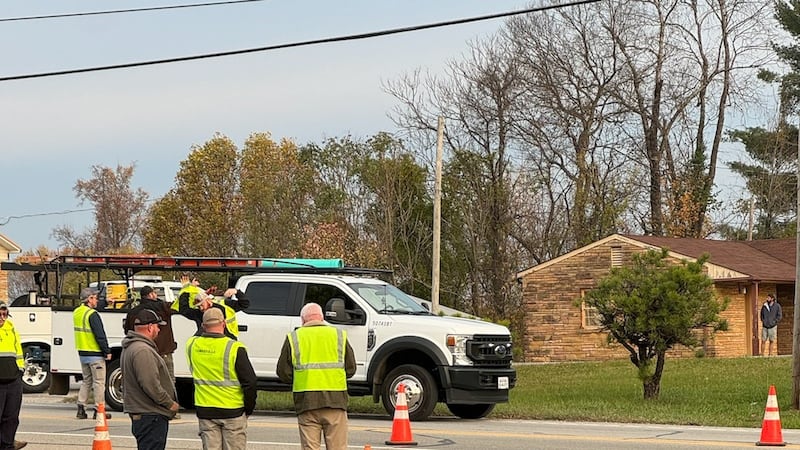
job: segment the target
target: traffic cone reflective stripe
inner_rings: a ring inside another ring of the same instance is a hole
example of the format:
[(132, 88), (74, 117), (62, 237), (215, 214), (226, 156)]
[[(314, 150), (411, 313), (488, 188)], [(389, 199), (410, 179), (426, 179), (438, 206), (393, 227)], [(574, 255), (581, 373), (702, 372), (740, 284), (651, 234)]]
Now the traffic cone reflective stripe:
[(779, 410), (775, 387), (771, 384), (766, 405), (762, 426), (761, 439), (755, 444), (759, 446), (785, 446), (786, 444), (783, 440), (779, 414)]
[(104, 404), (102, 403), (97, 405), (97, 416), (95, 430), (95, 435), (92, 447), (92, 450), (111, 450), (112, 448), (108, 428)]
[(392, 433), (390, 439), (384, 442), (388, 445), (417, 445), (417, 442), (413, 441), (410, 425), (410, 421), (408, 413), (407, 401), (405, 391), (405, 385), (401, 383), (398, 387), (398, 391), (392, 427)]

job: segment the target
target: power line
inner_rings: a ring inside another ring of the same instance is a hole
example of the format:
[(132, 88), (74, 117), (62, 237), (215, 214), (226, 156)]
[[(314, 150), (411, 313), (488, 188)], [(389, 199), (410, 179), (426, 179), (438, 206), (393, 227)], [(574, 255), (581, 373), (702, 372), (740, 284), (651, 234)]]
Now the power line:
[(75, 69), (0, 77), (0, 82), (16, 80), (47, 77), (146, 66), (205, 59), (290, 48), (366, 39), (410, 32), (444, 27), (495, 19), (567, 7), (584, 5), (598, 2), (601, 0), (582, 0), (563, 4), (546, 6), (460, 19), (372, 32), (311, 40), (253, 48), (211, 53), (196, 55), (163, 59)]
[[(6, 225), (13, 219), (20, 219), (44, 216), (59, 215), (63, 215), (81, 212), (94, 211), (96, 210), (93, 206), (92, 208), (74, 209), (53, 212), (33, 213), (21, 215), (0, 216), (0, 226)], [(161, 200), (161, 196), (157, 198), (150, 198), (145, 201), (145, 203), (153, 203)]]
[(232, 0), (225, 1), (201, 3), (182, 5), (174, 5), (154, 7), (138, 8), (85, 12), (30, 16), (6, 18), (0, 18), (0, 22), (22, 21), (61, 18), (100, 15), (124, 13), (163, 10), (200, 7), (224, 5), (241, 3), (260, 2), (265, 0)]
[(0, 221), (0, 226), (6, 225), (13, 219), (19, 219), (35, 217), (57, 215), (64, 215), (79, 212), (94, 211), (95, 208), (85, 208), (83, 209), (78, 209), (66, 210), (54, 212), (39, 213), (35, 213), (20, 215), (13, 215), (4, 217), (5, 221)]

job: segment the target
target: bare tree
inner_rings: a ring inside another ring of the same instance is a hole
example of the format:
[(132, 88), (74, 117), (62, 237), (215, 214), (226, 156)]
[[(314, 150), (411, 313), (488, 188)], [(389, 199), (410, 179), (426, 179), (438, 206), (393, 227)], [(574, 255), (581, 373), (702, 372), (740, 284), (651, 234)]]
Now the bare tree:
[(571, 246), (585, 245), (615, 231), (620, 217), (630, 201), (631, 187), (626, 182), (631, 176), (629, 156), (625, 150), (631, 146), (629, 140), (615, 130), (625, 119), (625, 113), (612, 97), (617, 88), (621, 61), (604, 34), (604, 17), (597, 8), (576, 8), (538, 15), (531, 15), (510, 20), (501, 34), (515, 52), (522, 65), (525, 89), (514, 109), (520, 120), (516, 121), (517, 133), (525, 143), (525, 171), (529, 171), (533, 180), (545, 180), (538, 187), (547, 191), (549, 197), (562, 199), (560, 205), (552, 204), (551, 210), (565, 210), (567, 239)]
[[(665, 233), (700, 237), (704, 234), (708, 210), (712, 202), (717, 160), (728, 107), (734, 101), (747, 95), (746, 85), (755, 73), (752, 69), (762, 61), (768, 41), (764, 21), (766, 4), (762, 2), (713, 0), (702, 2), (690, 0), (624, 0), (609, 3), (611, 21), (606, 25), (609, 36), (623, 62), (620, 87), (614, 93), (615, 99), (635, 117), (638, 125), (643, 144), (641, 148), (649, 177), (649, 219), (645, 232), (661, 235)], [(666, 201), (664, 191), (671, 193), (672, 198)], [(665, 218), (664, 211), (665, 205), (671, 206)]]
[(141, 188), (134, 190), (130, 187), (135, 168), (135, 164), (127, 166), (118, 165), (116, 169), (97, 165), (92, 167), (92, 178), (78, 180), (73, 188), (82, 205), (86, 200), (94, 206), (95, 223), (93, 228), (84, 232), (78, 232), (66, 225), (55, 228), (52, 233), (62, 246), (69, 246), (80, 251), (110, 253), (136, 250), (141, 244), (141, 232), (147, 213), (148, 194)]
[(472, 45), (470, 57), (464, 61), (450, 63), (448, 79), (429, 78), (423, 90), (418, 72), (385, 87), (402, 103), (395, 116), (396, 123), (413, 135), (427, 135), (436, 128), (437, 116), (443, 115), (447, 124), (445, 139), (453, 159), (447, 166), (451, 173), (449, 191), (445, 190), (443, 201), (443, 239), (456, 238), (457, 242), (443, 244), (444, 249), (461, 248), (458, 269), (463, 278), (451, 272), (456, 266), (443, 267), (443, 289), (466, 289), (465, 295), (474, 301), (473, 311), (496, 317), (512, 317), (518, 310), (518, 299), (509, 283), (516, 269), (517, 261), (510, 257), (509, 248), (514, 217), (511, 210), (513, 184), (511, 155), (515, 146), (513, 106), (521, 94), (519, 63), (513, 56), (513, 51), (497, 38)]

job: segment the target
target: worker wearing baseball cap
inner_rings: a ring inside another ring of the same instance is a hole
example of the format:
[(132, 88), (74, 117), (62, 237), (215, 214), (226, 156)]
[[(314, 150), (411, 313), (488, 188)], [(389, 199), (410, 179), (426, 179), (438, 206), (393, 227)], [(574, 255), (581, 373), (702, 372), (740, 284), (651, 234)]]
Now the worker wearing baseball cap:
[[(223, 294), (223, 298), (218, 300), (214, 296), (203, 290), (198, 287), (199, 291), (194, 293), (194, 297), (191, 296), (192, 292), (187, 290), (180, 294), (178, 299), (179, 307), (179, 313), (196, 322), (197, 330), (194, 336), (200, 336), (203, 330), (202, 327), (203, 313), (211, 308), (219, 309), (224, 317), (226, 326), (224, 332), (224, 334), (234, 340), (238, 340), (238, 323), (236, 317), (236, 312), (247, 309), (250, 303), (245, 293), (240, 290), (233, 288), (227, 289)], [(189, 302), (193, 297), (194, 304)], [(209, 289), (209, 291), (214, 291), (214, 289)]]

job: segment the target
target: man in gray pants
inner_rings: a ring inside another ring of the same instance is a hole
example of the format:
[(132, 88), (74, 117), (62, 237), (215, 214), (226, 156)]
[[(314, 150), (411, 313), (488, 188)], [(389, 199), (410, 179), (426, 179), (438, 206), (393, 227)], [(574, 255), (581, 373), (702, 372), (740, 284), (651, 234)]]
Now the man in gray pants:
[[(761, 356), (765, 356), (765, 349), (767, 342), (769, 342), (768, 351), (769, 356), (773, 356), (773, 348), (777, 338), (777, 326), (782, 318), (782, 310), (780, 304), (776, 302), (774, 294), (768, 294), (766, 301), (761, 308), (760, 315), (762, 325), (761, 346), (760, 350)], [(778, 355), (776, 350), (775, 355)]]

